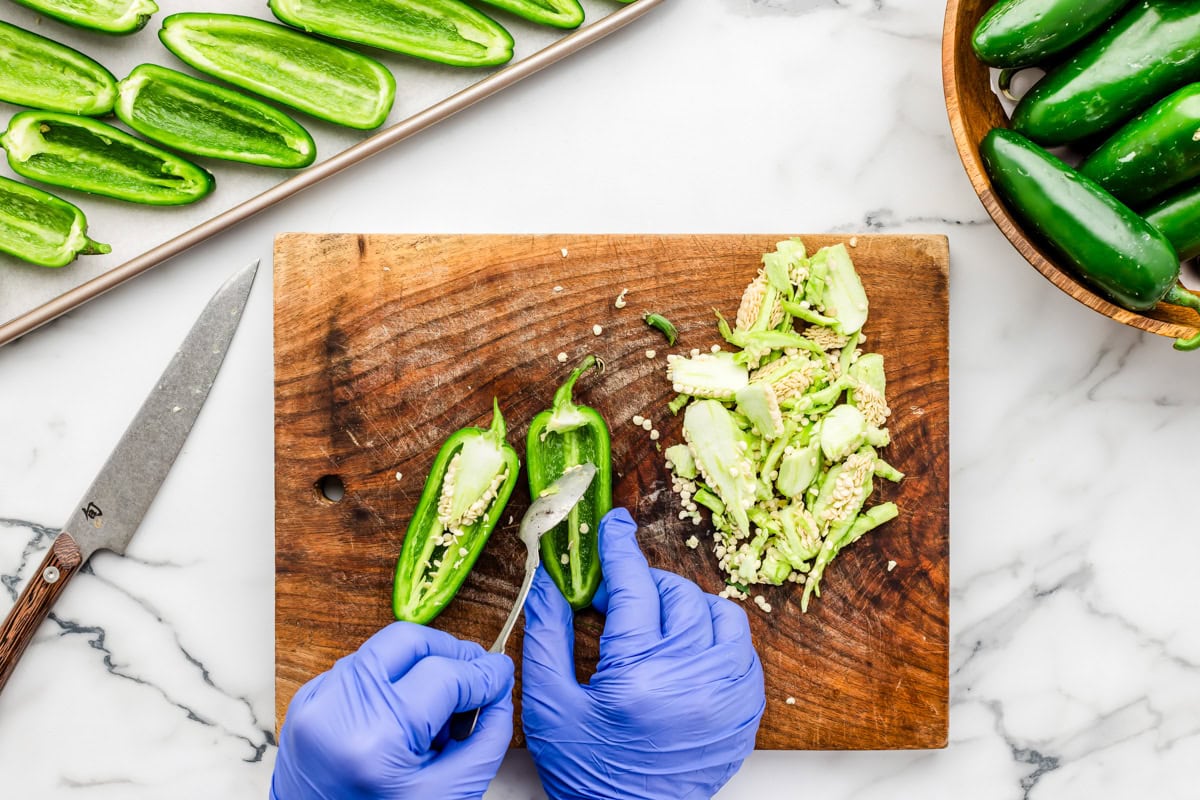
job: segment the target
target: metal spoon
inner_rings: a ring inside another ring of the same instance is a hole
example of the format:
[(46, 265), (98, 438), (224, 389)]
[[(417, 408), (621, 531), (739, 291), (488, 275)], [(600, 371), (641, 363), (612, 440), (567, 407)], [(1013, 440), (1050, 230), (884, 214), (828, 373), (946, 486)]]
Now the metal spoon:
[[(569, 470), (535, 498), (522, 518), (518, 533), (527, 550), (524, 579), (509, 615), (497, 638), (490, 649), (489, 653), (503, 653), (508, 639), (522, 610), (540, 561), (540, 538), (567, 517), (570, 512), (584, 495), (597, 471), (597, 467), (589, 462)], [(450, 736), (455, 740), (462, 741), (471, 735), (478, 721), (480, 709), (453, 714), (450, 721)]]

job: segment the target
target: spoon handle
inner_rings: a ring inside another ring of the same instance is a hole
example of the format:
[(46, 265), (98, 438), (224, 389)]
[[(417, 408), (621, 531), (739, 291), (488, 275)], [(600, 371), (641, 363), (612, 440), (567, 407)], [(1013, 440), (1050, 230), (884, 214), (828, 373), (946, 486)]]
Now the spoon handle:
[(540, 563), (540, 554), (536, 546), (528, 551), (526, 561), (524, 578), (517, 596), (506, 620), (499, 634), (488, 652), (495, 654), (504, 653), (508, 639), (522, 611), (533, 581), (535, 574)]
[[(504, 652), (509, 637), (523, 608), (532, 584), (537, 569), (540, 563), (540, 555), (536, 541), (532, 547), (528, 546), (524, 579), (507, 619), (498, 636), (489, 651), (496, 655)], [(456, 741), (463, 741), (471, 735), (477, 724), (481, 709), (453, 713), (450, 722), (449, 736)]]

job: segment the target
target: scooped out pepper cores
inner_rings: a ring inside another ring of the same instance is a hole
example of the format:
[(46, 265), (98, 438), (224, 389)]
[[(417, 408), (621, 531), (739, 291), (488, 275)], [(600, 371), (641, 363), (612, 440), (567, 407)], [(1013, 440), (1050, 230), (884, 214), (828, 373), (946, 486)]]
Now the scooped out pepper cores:
[(596, 466), (597, 472), (587, 492), (565, 520), (541, 538), (542, 561), (546, 569), (571, 606), (578, 610), (589, 605), (600, 583), (601, 571), (597, 537), (601, 518), (612, 508), (612, 475), (610, 434), (605, 420), (594, 408), (574, 404), (572, 395), (575, 383), (584, 372), (594, 367), (602, 369), (602, 364), (596, 356), (588, 355), (555, 393), (552, 407), (535, 416), (527, 434), (526, 457), (531, 496), (536, 497), (571, 467), (590, 462)]
[(517, 451), (505, 440), (507, 428), (496, 400), (490, 429), (470, 427), (459, 430), (446, 441), (436, 456), (419, 501), (408, 526), (395, 574), (393, 601), (393, 611), (398, 620), (422, 624), (430, 622), (446, 607), (458, 592), (499, 521), (517, 480), (520, 466)]

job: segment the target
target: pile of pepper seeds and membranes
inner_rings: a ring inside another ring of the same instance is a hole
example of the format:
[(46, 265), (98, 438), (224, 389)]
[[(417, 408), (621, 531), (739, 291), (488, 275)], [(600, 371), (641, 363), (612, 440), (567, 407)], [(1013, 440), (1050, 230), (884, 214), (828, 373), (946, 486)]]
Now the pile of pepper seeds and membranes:
[[(666, 448), (665, 455), (684, 508), (679, 517), (700, 524), (700, 506), (712, 511), (715, 554), (727, 576), (722, 596), (746, 600), (755, 584), (804, 583), (801, 607), (805, 612), (827, 566), (842, 549), (899, 513), (891, 501), (864, 509), (876, 476), (898, 482), (904, 475), (878, 456), (877, 449), (890, 443), (883, 357), (861, 351), (868, 300), (845, 245), (824, 248), (809, 258), (801, 241), (792, 238), (762, 257), (763, 267), (744, 292), (733, 328), (718, 312), (719, 329), (726, 341), (739, 349), (668, 357), (667, 375), (678, 395), (670, 405), (673, 414), (682, 410), (685, 443)], [(765, 612), (771, 607), (759, 594), (754, 599)]]

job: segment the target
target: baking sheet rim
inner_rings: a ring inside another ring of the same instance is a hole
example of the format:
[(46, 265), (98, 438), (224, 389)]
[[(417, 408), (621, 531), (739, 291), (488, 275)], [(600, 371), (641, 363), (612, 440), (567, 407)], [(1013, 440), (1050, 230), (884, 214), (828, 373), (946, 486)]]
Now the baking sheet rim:
[(639, 0), (571, 33), (531, 55), (496, 72), (306, 170), (205, 221), (200, 224), (23, 314), (0, 325), (0, 346), (7, 344), (217, 234), (343, 170), (384, 150), (567, 57), (633, 22), (660, 4), (664, 0)]

